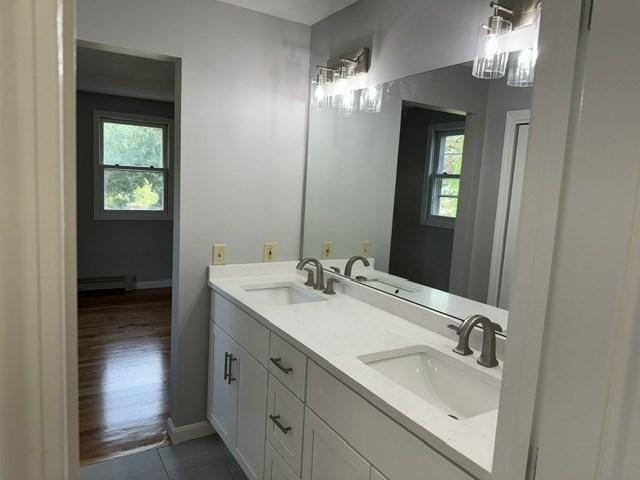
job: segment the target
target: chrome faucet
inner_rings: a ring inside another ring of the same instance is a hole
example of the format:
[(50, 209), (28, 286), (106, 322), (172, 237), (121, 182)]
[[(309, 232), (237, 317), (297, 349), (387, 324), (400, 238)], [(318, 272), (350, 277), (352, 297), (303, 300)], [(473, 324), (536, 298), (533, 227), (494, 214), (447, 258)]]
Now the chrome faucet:
[(297, 270), (302, 271), (305, 266), (309, 263), (312, 263), (316, 268), (316, 280), (313, 288), (317, 290), (324, 290), (324, 276), (322, 263), (318, 259), (311, 257), (304, 257), (297, 265)]
[(351, 277), (352, 271), (353, 266), (356, 261), (362, 261), (365, 267), (371, 266), (368, 260), (364, 257), (360, 255), (355, 255), (348, 259), (348, 260), (345, 267), (344, 274), (345, 276), (350, 277)]
[(456, 353), (465, 356), (471, 355), (473, 352), (469, 346), (469, 340), (471, 333), (476, 325), (480, 324), (483, 329), (483, 336), (482, 351), (477, 361), (478, 364), (490, 368), (497, 366), (499, 363), (496, 357), (496, 332), (502, 332), (501, 326), (493, 322), (483, 315), (476, 314), (467, 317), (457, 330), (459, 338), (458, 345), (452, 350)]

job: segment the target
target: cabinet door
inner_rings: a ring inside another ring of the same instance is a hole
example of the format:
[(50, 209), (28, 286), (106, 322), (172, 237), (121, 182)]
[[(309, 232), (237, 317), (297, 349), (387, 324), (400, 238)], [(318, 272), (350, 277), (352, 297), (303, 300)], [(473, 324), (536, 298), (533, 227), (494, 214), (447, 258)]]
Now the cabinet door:
[(372, 467), (371, 469), (371, 473), (370, 480), (389, 480), (384, 476), (379, 472), (379, 471)]
[(266, 450), (264, 480), (299, 480), (299, 478), (291, 469), (288, 465), (269, 443), (267, 441)]
[(307, 408), (305, 412), (305, 428), (303, 460), (303, 480), (369, 480), (371, 468), (370, 464), (322, 421)]
[(243, 349), (239, 349), (239, 357), (232, 367), (234, 377), (237, 377), (238, 387), (238, 412), (236, 446), (236, 451), (239, 462), (251, 480), (263, 479), (265, 437), (265, 422), (267, 406), (267, 381), (268, 375), (267, 370)]
[[(213, 337), (213, 347), (210, 378), (211, 386), (210, 411), (210, 419), (214, 427), (227, 446), (231, 449), (236, 445), (236, 429), (238, 394), (238, 386), (237, 381), (229, 383), (226, 377), (226, 372), (230, 359), (229, 355), (235, 355), (238, 348), (233, 340), (219, 328), (214, 325), (212, 333)], [(236, 367), (234, 364), (234, 371), (237, 371)]]

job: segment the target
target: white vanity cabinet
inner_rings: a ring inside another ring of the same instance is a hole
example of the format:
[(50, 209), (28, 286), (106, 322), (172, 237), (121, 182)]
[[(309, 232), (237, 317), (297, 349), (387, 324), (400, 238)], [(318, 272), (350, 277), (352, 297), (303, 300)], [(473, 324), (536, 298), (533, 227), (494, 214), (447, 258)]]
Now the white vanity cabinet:
[(237, 383), (228, 383), (228, 373), (229, 355), (237, 350), (235, 343), (228, 335), (212, 323), (210, 344), (212, 363), (209, 376), (209, 399), (208, 418), (213, 423), (217, 432), (227, 445), (236, 445), (236, 440), (237, 401), (238, 393)]
[(208, 418), (249, 478), (253, 480), (442, 480), (474, 480), (471, 476), (386, 415), (299, 350), (224, 297), (212, 292)]
[[(247, 475), (252, 480), (263, 480), (265, 424), (268, 377), (267, 368), (258, 361), (242, 345), (251, 345), (252, 341), (247, 342), (242, 333), (233, 338), (213, 321), (211, 325), (208, 418)], [(221, 298), (214, 308), (222, 306), (222, 311), (228, 309), (230, 305), (220, 305), (227, 301)]]

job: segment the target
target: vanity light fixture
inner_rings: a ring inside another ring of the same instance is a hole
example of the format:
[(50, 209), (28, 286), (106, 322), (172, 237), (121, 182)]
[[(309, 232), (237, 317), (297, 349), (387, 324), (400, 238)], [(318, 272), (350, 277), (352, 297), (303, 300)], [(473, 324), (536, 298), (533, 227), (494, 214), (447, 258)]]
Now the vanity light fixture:
[[(369, 49), (363, 47), (347, 54), (332, 58), (328, 61), (326, 66), (318, 66), (316, 78), (312, 83), (311, 106), (316, 110), (326, 110), (329, 106), (346, 115), (350, 115), (358, 109), (365, 111), (379, 111), (380, 100), (371, 99), (367, 95), (362, 93), (365, 84), (366, 74), (369, 69), (369, 60), (370, 56)], [(362, 103), (366, 96), (366, 106)]]
[(491, 2), (490, 6), (494, 9), (493, 15), (489, 18), (488, 25), (482, 25), (479, 33), (472, 74), (477, 78), (488, 79), (495, 79), (503, 77), (508, 69), (507, 85), (515, 87), (529, 87), (533, 85), (535, 76), (535, 70), (538, 54), (538, 42), (541, 6), (541, 1), (531, 10), (517, 15), (519, 25), (514, 29), (511, 22), (500, 15), (505, 14), (516, 16), (513, 10), (506, 8), (495, 2)]
[(502, 6), (496, 2), (491, 2), (489, 7), (493, 8), (493, 15), (489, 17), (487, 25), (481, 25), (479, 29), (477, 44), (472, 73), (474, 77), (485, 79), (495, 79), (503, 77), (506, 72), (509, 54), (504, 48), (501, 42), (502, 36), (512, 31), (512, 23), (501, 16), (501, 14), (505, 14), (513, 15), (514, 11)]
[(541, 3), (538, 3), (531, 15), (531, 21), (524, 25), (514, 30), (514, 35), (522, 31), (526, 32), (525, 37), (528, 37), (527, 45), (512, 54), (507, 81), (507, 85), (515, 87), (529, 87), (534, 84), (535, 74), (535, 70), (538, 54), (538, 44), (541, 8)]

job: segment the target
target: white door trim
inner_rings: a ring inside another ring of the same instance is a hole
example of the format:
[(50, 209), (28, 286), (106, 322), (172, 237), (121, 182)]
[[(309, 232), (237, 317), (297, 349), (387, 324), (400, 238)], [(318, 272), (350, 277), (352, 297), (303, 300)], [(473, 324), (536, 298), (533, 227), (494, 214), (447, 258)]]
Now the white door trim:
[(510, 308), (508, 338), (506, 346), (492, 475), (492, 480), (527, 479), (527, 469), (530, 450), (547, 307), (550, 294), (551, 277), (564, 169), (571, 130), (572, 113), (579, 104), (579, 77), (575, 77), (578, 54), (585, 29), (582, 0), (566, 0), (561, 2), (546, 2), (542, 12), (539, 49), (541, 53), (536, 69), (536, 81), (532, 104), (532, 112), (516, 251), (516, 268)]
[(75, 166), (75, 0), (3, 0), (0, 10), (0, 28), (6, 41), (0, 43), (2, 99), (0, 142), (2, 146), (0, 190), (0, 249), (0, 292), (0, 416), (4, 421), (0, 430), (0, 478), (27, 478), (31, 480), (74, 480), (78, 479), (77, 340)]
[(511, 189), (518, 127), (521, 125), (530, 123), (531, 109), (508, 111), (506, 115), (504, 142), (502, 151), (501, 170), (499, 184), (499, 190), (496, 211), (496, 216), (493, 239), (487, 303), (497, 307), (499, 298), (499, 289), (502, 270), (502, 262), (505, 245), (505, 234), (508, 217), (511, 194)]

